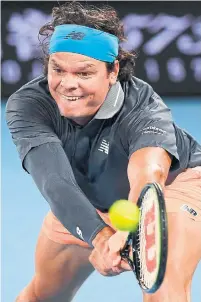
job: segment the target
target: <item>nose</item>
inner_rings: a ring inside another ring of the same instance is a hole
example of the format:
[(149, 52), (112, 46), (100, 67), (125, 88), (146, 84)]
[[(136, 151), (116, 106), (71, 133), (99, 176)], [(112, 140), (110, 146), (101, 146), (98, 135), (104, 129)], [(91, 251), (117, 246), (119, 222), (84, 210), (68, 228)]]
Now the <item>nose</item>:
[(64, 76), (62, 77), (64, 78), (62, 78), (60, 83), (61, 87), (62, 87), (67, 90), (74, 90), (78, 88), (79, 84), (78, 83), (78, 79), (74, 76), (69, 74)]

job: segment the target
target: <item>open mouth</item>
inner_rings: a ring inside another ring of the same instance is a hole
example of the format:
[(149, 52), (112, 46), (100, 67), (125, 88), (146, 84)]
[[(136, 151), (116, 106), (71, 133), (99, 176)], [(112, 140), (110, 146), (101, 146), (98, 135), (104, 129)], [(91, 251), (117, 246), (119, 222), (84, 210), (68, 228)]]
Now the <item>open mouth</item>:
[(66, 96), (62, 94), (59, 95), (65, 100), (70, 101), (77, 101), (85, 97), (86, 96)]
[(71, 97), (61, 96), (65, 99), (71, 101), (76, 101), (82, 98), (83, 97)]

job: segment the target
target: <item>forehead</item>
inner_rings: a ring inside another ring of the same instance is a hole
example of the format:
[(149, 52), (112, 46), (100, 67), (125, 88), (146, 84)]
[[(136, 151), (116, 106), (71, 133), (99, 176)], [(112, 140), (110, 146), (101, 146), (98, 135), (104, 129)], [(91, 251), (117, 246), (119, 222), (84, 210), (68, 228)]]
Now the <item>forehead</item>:
[(100, 67), (102, 64), (105, 65), (105, 63), (97, 60), (80, 54), (63, 52), (58, 52), (60, 53), (55, 53), (50, 55), (50, 57), (49, 62), (54, 65), (58, 65), (65, 68), (77, 67), (84, 68), (91, 68)]

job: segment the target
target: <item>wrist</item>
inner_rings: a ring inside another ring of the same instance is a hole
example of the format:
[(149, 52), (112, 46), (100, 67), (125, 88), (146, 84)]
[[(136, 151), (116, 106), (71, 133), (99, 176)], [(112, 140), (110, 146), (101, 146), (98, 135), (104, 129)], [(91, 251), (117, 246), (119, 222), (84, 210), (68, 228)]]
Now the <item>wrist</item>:
[(105, 227), (98, 232), (94, 239), (93, 238), (92, 244), (94, 247), (98, 246), (98, 245), (112, 236), (115, 232), (111, 227), (107, 226)]

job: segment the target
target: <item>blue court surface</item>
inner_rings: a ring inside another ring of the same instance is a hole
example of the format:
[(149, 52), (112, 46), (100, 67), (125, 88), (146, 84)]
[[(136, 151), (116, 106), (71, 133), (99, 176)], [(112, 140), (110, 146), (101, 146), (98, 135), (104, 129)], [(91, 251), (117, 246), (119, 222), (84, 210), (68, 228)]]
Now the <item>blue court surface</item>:
[[(5, 123), (4, 114), (5, 106), (3, 103), (2, 108), (2, 302), (14, 302), (16, 296), (19, 292), (32, 278), (34, 271), (34, 252), (38, 234), (41, 226), (42, 220), (49, 208), (47, 203), (40, 194), (29, 175), (22, 170), (16, 149), (12, 142)], [(106, 301), (111, 302), (134, 301), (138, 302), (142, 301), (142, 297), (141, 292), (133, 275), (131, 272), (122, 274), (119, 276), (111, 278), (104, 277), (95, 272), (90, 276), (72, 302), (99, 302)], [(164, 99), (171, 109), (174, 117), (178, 125), (184, 128), (201, 142), (201, 99), (186, 98)], [(201, 302), (201, 263), (200, 263), (194, 276), (192, 290), (193, 302)]]

